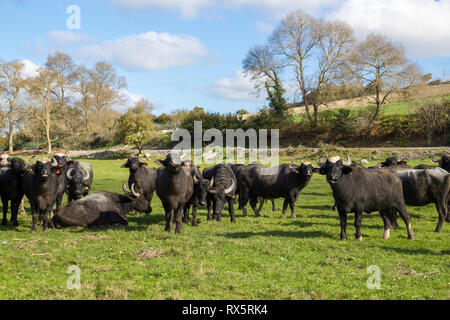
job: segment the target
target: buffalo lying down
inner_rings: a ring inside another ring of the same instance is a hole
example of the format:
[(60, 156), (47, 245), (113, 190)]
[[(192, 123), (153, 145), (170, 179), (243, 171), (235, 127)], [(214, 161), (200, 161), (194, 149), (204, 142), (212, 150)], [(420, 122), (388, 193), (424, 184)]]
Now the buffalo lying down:
[(117, 225), (128, 225), (128, 220), (125, 215), (132, 210), (136, 210), (144, 212), (147, 210), (149, 205), (146, 199), (139, 194), (132, 191), (130, 192), (126, 190), (126, 185), (123, 185), (125, 195), (114, 194), (105, 192), (91, 194), (79, 200), (70, 202), (67, 206), (62, 208), (60, 212), (51, 220), (51, 226), (56, 228), (73, 227), (93, 227)]

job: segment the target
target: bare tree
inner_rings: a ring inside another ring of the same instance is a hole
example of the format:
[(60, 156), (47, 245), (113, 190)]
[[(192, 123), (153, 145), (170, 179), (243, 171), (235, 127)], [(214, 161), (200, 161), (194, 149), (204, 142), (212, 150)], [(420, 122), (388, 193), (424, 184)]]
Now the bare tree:
[(93, 113), (93, 97), (92, 90), (93, 86), (92, 79), (92, 74), (90, 70), (83, 66), (78, 66), (74, 71), (72, 75), (73, 81), (72, 90), (81, 97), (75, 101), (75, 107), (81, 111), (85, 126), (86, 132), (91, 135), (91, 124), (90, 126), (92, 111)]
[(19, 101), (20, 94), (24, 86), (23, 72), (24, 64), (17, 61), (0, 63), (0, 101), (5, 101), (5, 109), (3, 114), (7, 124), (8, 138), (9, 152), (13, 153), (13, 139), (15, 127), (21, 118), (21, 108)]
[(97, 123), (97, 127), (104, 126), (105, 122), (102, 116), (109, 111), (112, 106), (124, 102), (120, 93), (120, 89), (127, 88), (126, 80), (122, 77), (117, 76), (116, 69), (110, 64), (102, 61), (96, 63), (91, 73), (91, 82), (90, 89), (92, 93), (93, 103), (95, 116), (95, 120)]
[[(317, 117), (321, 100), (321, 95), (323, 90), (342, 75), (342, 71), (354, 40), (353, 31), (346, 23), (339, 21), (330, 22), (316, 19), (301, 11), (294, 11), (282, 20), (269, 39), (269, 44), (277, 54), (284, 59), (284, 64), (292, 69), (298, 86), (298, 90), (302, 96), (307, 116), (313, 126), (317, 126)], [(311, 105), (313, 109), (313, 114), (311, 117)]]
[(356, 46), (351, 57), (352, 66), (356, 76), (363, 80), (365, 84), (371, 87), (375, 93), (374, 101), (376, 105), (376, 109), (371, 119), (371, 123), (376, 120), (380, 112), (381, 107), (392, 93), (409, 88), (414, 85), (420, 82), (421, 76), (419, 69), (416, 65), (409, 63), (406, 57), (404, 47), (400, 44), (393, 43), (383, 35), (379, 34), (369, 34), (366, 39)]
[(28, 79), (27, 84), (29, 94), (36, 100), (36, 108), (34, 108), (34, 118), (39, 119), (43, 127), (44, 125), (49, 155), (52, 151), (51, 138), (51, 127), (52, 121), (51, 117), (53, 112), (59, 106), (58, 102), (54, 98), (53, 93), (58, 87), (58, 76), (56, 72), (48, 69), (40, 68), (37, 76)]
[(245, 72), (246, 76), (250, 76), (250, 78), (254, 84), (254, 86), (258, 93), (259, 93), (261, 89), (266, 88), (266, 84), (270, 87), (274, 86), (276, 81), (275, 81), (282, 67), (279, 61), (276, 60), (276, 58), (267, 45), (263, 46), (257, 45), (250, 49), (242, 63), (244, 72)]
[(65, 53), (57, 51), (52, 55), (48, 56), (45, 66), (48, 70), (55, 71), (57, 86), (52, 92), (58, 106), (59, 113), (56, 115), (59, 123), (63, 124), (62, 129), (67, 134), (73, 133), (73, 127), (76, 123), (71, 115), (73, 112), (70, 107), (71, 92), (70, 91), (73, 81), (73, 74), (75, 67), (75, 65), (71, 57)]
[(142, 99), (138, 100), (130, 110), (131, 112), (136, 114), (139, 115), (151, 115), (151, 113), (154, 109), (154, 106), (152, 102), (146, 98), (140, 98)]

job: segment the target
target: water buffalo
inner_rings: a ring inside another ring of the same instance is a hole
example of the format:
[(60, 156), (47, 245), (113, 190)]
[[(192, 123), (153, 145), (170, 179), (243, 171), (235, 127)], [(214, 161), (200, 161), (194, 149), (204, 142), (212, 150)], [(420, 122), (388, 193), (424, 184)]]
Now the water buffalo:
[(194, 188), (194, 182), (189, 168), (182, 164), (181, 160), (177, 157), (171, 154), (170, 154), (163, 160), (155, 160), (156, 163), (163, 166), (157, 170), (156, 189), (157, 194), (163, 205), (165, 212), (166, 223), (165, 230), (170, 232), (172, 228), (172, 222), (175, 217), (176, 223), (175, 233), (181, 233), (182, 227), (182, 216), (183, 210), (186, 204), (192, 197)]
[[(396, 166), (386, 168), (401, 179), (405, 204), (413, 206), (424, 206), (434, 202), (438, 213), (438, 223), (434, 232), (439, 232), (441, 231), (444, 220), (450, 221), (450, 216), (448, 212), (448, 207), (450, 199), (450, 173), (440, 167), (436, 167), (432, 169), (414, 169), (404, 168)], [(394, 217), (397, 215), (393, 213)]]
[(194, 191), (192, 196), (189, 200), (185, 205), (183, 212), (183, 222), (188, 224), (189, 220), (189, 210), (192, 205), (192, 212), (193, 218), (192, 225), (197, 227), (197, 215), (198, 205), (206, 205), (208, 191), (210, 187), (210, 181), (203, 178), (199, 167), (193, 163), (189, 161), (184, 161), (183, 164), (188, 167), (189, 167), (191, 175), (193, 179), (194, 185)]
[(80, 161), (68, 161), (68, 167), (66, 171), (66, 182), (67, 180), (66, 190), (68, 197), (69, 202), (80, 199), (85, 196), (88, 195), (92, 185), (93, 179), (93, 172), (91, 163)]
[(36, 232), (36, 223), (39, 216), (39, 220), (43, 220), (43, 228), (46, 233), (48, 230), (48, 217), (56, 200), (58, 181), (58, 176), (64, 174), (54, 161), (51, 161), (47, 159), (37, 160), (35, 164), (30, 164), (30, 169), (22, 176), (22, 186), (25, 194), (30, 202), (32, 214), (32, 232)]
[(152, 210), (151, 203), (154, 191), (155, 191), (156, 185), (157, 170), (155, 168), (151, 168), (147, 167), (147, 163), (140, 161), (138, 157), (131, 157), (127, 159), (127, 162), (122, 165), (121, 168), (129, 168), (130, 175), (129, 176), (128, 183), (129, 189), (134, 184), (135, 191), (139, 193), (144, 196), (147, 200), (149, 204), (148, 209), (145, 213), (150, 214)]
[(137, 193), (126, 190), (126, 183), (123, 187), (124, 195), (103, 192), (90, 194), (81, 199), (70, 202), (67, 206), (63, 207), (51, 220), (51, 226), (58, 229), (66, 227), (95, 227), (117, 225), (128, 225), (128, 221), (126, 214), (132, 210), (140, 210), (144, 211), (148, 209), (148, 203), (144, 197)]
[(11, 158), (7, 163), (7, 167), (0, 169), (0, 196), (2, 201), (3, 209), (3, 216), (2, 225), (7, 225), (7, 218), (8, 206), (9, 200), (11, 203), (11, 221), (14, 226), (18, 226), (18, 222), (17, 218), (19, 207), (22, 202), (24, 194), (22, 186), (21, 176), (28, 170), (26, 166), (25, 161), (19, 158)]
[(283, 164), (276, 167), (265, 167), (261, 165), (256, 165), (248, 166), (247, 169), (241, 171), (241, 178), (239, 182), (240, 194), (240, 207), (244, 208), (249, 199), (250, 204), (257, 217), (259, 214), (256, 205), (258, 198), (269, 199), (284, 198), (282, 216), (284, 219), (288, 204), (291, 211), (291, 217), (296, 219), (295, 210), (295, 203), (302, 189), (307, 186), (314, 172), (314, 168), (311, 163), (305, 162), (298, 166), (293, 164)]
[[(207, 208), (208, 212), (207, 219), (210, 220), (212, 219), (220, 222), (223, 209), (224, 209), (225, 203), (228, 203), (228, 208), (231, 222), (235, 222), (234, 207), (234, 201), (237, 184), (235, 175), (229, 165), (225, 164), (218, 164), (213, 167), (204, 169), (202, 174), (204, 178), (211, 181), (207, 199)], [(213, 213), (211, 217), (211, 209)]]
[(409, 239), (414, 239), (414, 234), (410, 222), (409, 212), (407, 212), (403, 195), (402, 182), (398, 177), (384, 170), (379, 169), (371, 170), (359, 166), (353, 165), (350, 158), (345, 162), (339, 157), (333, 157), (324, 162), (321, 160), (318, 161), (319, 168), (315, 170), (324, 175), (326, 175), (327, 181), (330, 184), (340, 218), (341, 232), (340, 236), (341, 240), (346, 240), (347, 213), (355, 212), (355, 240), (362, 241), (361, 228), (362, 216), (363, 212), (371, 213), (369, 212), (379, 211), (384, 223), (384, 239), (389, 238), (391, 225), (389, 211), (393, 208), (399, 211), (401, 216), (405, 222)]
[[(450, 172), (450, 157), (446, 155), (443, 155), (440, 160), (435, 160), (433, 156), (432, 159), (432, 161), (439, 164), (437, 166), (447, 171), (448, 172)], [(435, 166), (433, 166), (422, 164), (419, 165), (413, 168), (416, 169), (432, 169), (437, 167)]]

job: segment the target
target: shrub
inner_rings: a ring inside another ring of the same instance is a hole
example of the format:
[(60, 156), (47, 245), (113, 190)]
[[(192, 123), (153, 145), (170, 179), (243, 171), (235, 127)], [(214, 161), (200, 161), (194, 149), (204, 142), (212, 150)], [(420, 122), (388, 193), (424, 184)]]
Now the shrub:
[(440, 136), (444, 136), (448, 132), (450, 132), (450, 99), (447, 99), (440, 102), (434, 101), (426, 104), (420, 108), (415, 115), (417, 120), (417, 126), (421, 129), (429, 140), (433, 135)]

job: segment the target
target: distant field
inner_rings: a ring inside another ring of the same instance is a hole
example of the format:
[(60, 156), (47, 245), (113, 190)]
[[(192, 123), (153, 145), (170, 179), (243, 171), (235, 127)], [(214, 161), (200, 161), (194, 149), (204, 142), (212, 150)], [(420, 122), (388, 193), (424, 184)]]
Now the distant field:
[[(381, 110), (381, 114), (388, 115), (392, 115), (396, 114), (401, 115), (405, 115), (414, 113), (422, 106), (427, 102), (432, 101), (441, 101), (444, 99), (450, 99), (450, 95), (443, 96), (431, 97), (427, 98), (413, 99), (410, 100), (393, 102), (382, 105)], [(365, 106), (343, 107), (356, 112), (367, 110), (373, 110), (375, 107), (375, 105), (367, 105)], [(306, 119), (306, 114), (302, 113), (303, 114), (296, 114), (292, 116), (295, 122), (298, 122), (302, 119)]]
[[(206, 221), (206, 208), (200, 209), (200, 226), (184, 225), (182, 235), (164, 232), (164, 216), (160, 200), (154, 195), (152, 216), (139, 216), (129, 215), (130, 225), (126, 228), (104, 230), (98, 229), (51, 230), (45, 235), (40, 228), (35, 235), (30, 232), (31, 219), (28, 206), (26, 216), (19, 216), (19, 228), (0, 226), (0, 299), (449, 299), (450, 272), (450, 225), (444, 224), (442, 233), (437, 234), (433, 232), (437, 222), (437, 214), (433, 205), (418, 208), (409, 207), (416, 240), (407, 240), (405, 226), (401, 220), (399, 229), (392, 232), (389, 240), (382, 240), (383, 224), (377, 212), (364, 216), (362, 230), (363, 242), (354, 242), (353, 214), (349, 214), (348, 241), (339, 241), (339, 220), (336, 212), (331, 211), (333, 200), (330, 187), (322, 176), (314, 175), (311, 182), (302, 192), (296, 204), (297, 219), (280, 219), (282, 200), (276, 200), (278, 212), (272, 213), (268, 202), (260, 218), (256, 218), (249, 207), (249, 217), (244, 218), (236, 206), (237, 223), (231, 224), (226, 210), (222, 223)], [(121, 192), (121, 186), (128, 178), (128, 170), (119, 168), (123, 161), (113, 160), (87, 160), (93, 164), (94, 176), (93, 192), (104, 191)], [(81, 289), (71, 291), (66, 288), (67, 268), (76, 264), (81, 270)], [(369, 290), (366, 285), (368, 277), (367, 268), (373, 264), (381, 268), (381, 290)], [(282, 158), (285, 163), (297, 159)], [(420, 161), (411, 161), (413, 166)]]

